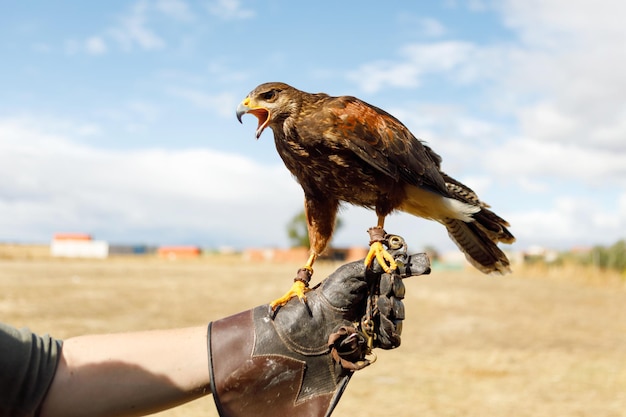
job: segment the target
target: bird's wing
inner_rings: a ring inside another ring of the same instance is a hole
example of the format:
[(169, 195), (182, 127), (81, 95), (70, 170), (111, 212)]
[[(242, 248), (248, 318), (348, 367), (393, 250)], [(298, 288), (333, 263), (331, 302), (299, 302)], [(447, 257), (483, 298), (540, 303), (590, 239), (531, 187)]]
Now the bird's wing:
[(309, 114), (308, 123), (312, 124), (311, 128), (318, 129), (322, 126), (324, 140), (331, 141), (350, 150), (363, 160), (380, 172), (395, 179), (445, 195), (449, 195), (444, 179), (440, 173), (439, 167), (441, 159), (437, 154), (412, 135), (410, 131), (397, 119), (383, 110), (368, 104), (354, 97), (342, 96), (344, 97), (330, 97), (318, 103), (316, 111)]

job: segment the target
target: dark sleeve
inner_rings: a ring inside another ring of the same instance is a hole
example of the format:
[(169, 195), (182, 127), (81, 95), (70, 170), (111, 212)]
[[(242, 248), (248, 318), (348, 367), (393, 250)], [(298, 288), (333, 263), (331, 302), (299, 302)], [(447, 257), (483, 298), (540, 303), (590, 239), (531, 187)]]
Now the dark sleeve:
[(17, 329), (0, 322), (0, 417), (18, 417), (35, 416), (38, 409), (49, 388), (54, 376), (60, 356), (62, 342), (47, 335), (39, 336), (26, 329)]

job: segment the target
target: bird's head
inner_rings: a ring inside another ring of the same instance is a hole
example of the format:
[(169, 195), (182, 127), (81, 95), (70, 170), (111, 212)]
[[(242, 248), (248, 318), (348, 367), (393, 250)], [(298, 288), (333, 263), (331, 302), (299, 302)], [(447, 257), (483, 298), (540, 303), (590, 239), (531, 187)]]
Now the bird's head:
[(283, 120), (291, 114), (294, 108), (293, 93), (299, 91), (294, 88), (284, 83), (272, 82), (262, 84), (258, 86), (248, 94), (248, 95), (238, 106), (236, 111), (237, 119), (242, 123), (242, 116), (247, 113), (253, 114), (258, 120), (258, 126), (256, 132), (256, 138), (258, 139), (265, 128), (278, 121)]

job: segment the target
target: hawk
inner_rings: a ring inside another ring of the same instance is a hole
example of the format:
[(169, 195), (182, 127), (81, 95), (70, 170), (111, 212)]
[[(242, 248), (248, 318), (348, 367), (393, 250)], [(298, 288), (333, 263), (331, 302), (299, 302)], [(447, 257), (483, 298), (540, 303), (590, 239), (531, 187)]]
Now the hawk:
[(489, 205), (481, 201), (473, 190), (441, 171), (441, 157), (415, 136), (396, 118), (383, 110), (352, 96), (334, 97), (324, 93), (310, 94), (278, 81), (258, 85), (237, 107), (236, 114), (239, 122), (247, 112), (258, 118), (257, 140), (268, 126), (272, 129), (276, 148), (286, 167), (302, 186), (305, 198), (304, 205), (310, 241), (310, 255), (287, 294), (271, 303), (272, 309), (284, 304), (295, 295), (304, 300), (315, 260), (325, 249), (332, 235), (337, 213), (341, 203), (348, 203), (374, 210), (377, 216), (377, 226), (370, 230), (370, 251), (365, 261), (368, 267), (375, 257), (387, 272), (396, 268), (394, 261), (382, 245), (385, 217), (396, 210), (439, 222), (446, 227), (449, 235), (473, 266), (486, 274), (504, 274), (510, 271), (509, 260), (496, 244), (514, 242), (516, 238), (508, 231), (509, 224), (489, 209)]

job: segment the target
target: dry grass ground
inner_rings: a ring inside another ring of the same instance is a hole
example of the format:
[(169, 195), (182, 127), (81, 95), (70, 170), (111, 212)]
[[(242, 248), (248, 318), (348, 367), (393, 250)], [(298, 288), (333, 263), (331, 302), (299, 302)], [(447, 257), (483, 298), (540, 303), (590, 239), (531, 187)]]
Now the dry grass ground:
[[(527, 270), (502, 278), (485, 277), (470, 271), (440, 272), (407, 280), (406, 319), (401, 347), (395, 351), (380, 352), (378, 363), (355, 374), (334, 416), (407, 416), (552, 417), (565, 416), (626, 417), (626, 291), (618, 279), (606, 280), (582, 270)], [(0, 318), (5, 322), (62, 338), (87, 333), (128, 331), (197, 325), (264, 303), (280, 293), (289, 285), (297, 265), (250, 264), (237, 257), (206, 257), (198, 260), (168, 261), (151, 258), (115, 258), (104, 261), (48, 259), (43, 248), (27, 252), (0, 246)], [(207, 397), (164, 413), (159, 416), (216, 416), (212, 399)], [(338, 265), (319, 263), (315, 278), (320, 280)]]

